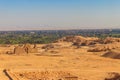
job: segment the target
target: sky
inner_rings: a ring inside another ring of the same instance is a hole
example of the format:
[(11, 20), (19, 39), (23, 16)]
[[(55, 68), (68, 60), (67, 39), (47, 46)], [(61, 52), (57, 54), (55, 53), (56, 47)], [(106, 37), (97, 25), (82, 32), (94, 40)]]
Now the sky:
[(55, 29), (95, 29), (93, 28), (97, 29), (116, 28), (120, 28), (120, 0), (0, 0), (0, 30), (32, 30)]

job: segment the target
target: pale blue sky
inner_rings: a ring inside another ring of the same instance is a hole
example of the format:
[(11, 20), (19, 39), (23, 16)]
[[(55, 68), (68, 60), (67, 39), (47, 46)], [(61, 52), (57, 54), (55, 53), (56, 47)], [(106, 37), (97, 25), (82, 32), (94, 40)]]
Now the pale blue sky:
[(120, 0), (0, 0), (0, 30), (14, 30), (33, 29), (73, 29), (80, 28), (78, 29), (89, 28), (119, 28), (120, 26)]

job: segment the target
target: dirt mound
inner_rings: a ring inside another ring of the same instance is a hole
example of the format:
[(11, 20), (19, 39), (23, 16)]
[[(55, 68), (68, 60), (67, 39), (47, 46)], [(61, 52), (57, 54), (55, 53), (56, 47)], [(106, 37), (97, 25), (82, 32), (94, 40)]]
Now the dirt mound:
[(108, 52), (102, 55), (102, 57), (107, 57), (115, 59), (120, 59), (120, 53), (119, 52), (115, 52), (109, 51), (111, 52)]
[(51, 44), (48, 44), (44, 46), (43, 45), (42, 49), (50, 49), (55, 47), (55, 46)]
[(120, 74), (115, 72), (110, 72), (112, 73), (108, 73), (108, 77), (103, 80), (120, 80)]
[(10, 55), (14, 53), (13, 51), (6, 51), (6, 53), (4, 53)]
[(118, 42), (120, 42), (120, 38), (108, 37), (104, 39), (102, 39), (95, 37), (90, 37), (76, 36), (66, 36), (68, 37), (64, 37), (56, 41), (57, 42), (72, 42), (73, 44), (74, 45), (79, 47), (80, 46), (87, 46), (97, 44), (108, 44)]
[(69, 37), (64, 37), (56, 41), (57, 42), (72, 42), (74, 46), (80, 47), (81, 46), (86, 46), (93, 45), (99, 42), (99, 38), (92, 37), (88, 37), (76, 36), (67, 36)]
[(31, 45), (32, 44), (26, 44), (23, 46), (18, 46), (14, 48), (14, 54), (20, 54), (18, 55), (22, 54), (35, 53), (39, 52), (38, 51), (36, 46), (35, 44), (32, 48)]
[(33, 47), (32, 48), (31, 44), (25, 44), (23, 48), (24, 48), (27, 53), (37, 53), (38, 51), (35, 43)]
[(76, 36), (66, 36), (68, 37), (64, 37), (56, 41), (57, 42), (63, 42), (61, 41), (72, 42), (83, 41), (84, 40), (95, 41), (99, 40), (99, 38), (93, 37), (88, 37)]
[(108, 37), (104, 39), (103, 42), (105, 44), (116, 42), (120, 42), (120, 38), (119, 38)]
[(73, 42), (73, 45), (78, 47), (83, 46), (87, 46), (97, 44), (93, 41), (83, 40), (79, 42)]
[(81, 36), (66, 36), (68, 37), (64, 37), (56, 41), (57, 42), (74, 42), (82, 40), (85, 40), (85, 38)]
[(117, 43), (113, 43), (105, 44), (97, 45), (88, 50), (88, 51), (92, 52), (96, 52), (107, 51), (114, 49), (120, 48), (120, 42), (115, 42)]
[(77, 76), (73, 76), (71, 73), (62, 71), (43, 71), (39, 72), (37, 71), (35, 72), (27, 72), (19, 73), (15, 73), (15, 75), (21, 78), (33, 80), (78, 80), (78, 77)]
[(47, 50), (54, 49), (62, 47), (60, 46), (62, 45), (54, 44), (47, 44), (41, 48)]
[(10, 47), (12, 45), (8, 44), (0, 44), (0, 47)]
[(27, 54), (27, 53), (24, 48), (23, 48), (19, 46), (18, 46), (14, 48), (14, 54), (20, 55), (23, 54)]
[(25, 44), (24, 47), (23, 47), (26, 52), (29, 53), (31, 52), (31, 48), (32, 49), (30, 44)]

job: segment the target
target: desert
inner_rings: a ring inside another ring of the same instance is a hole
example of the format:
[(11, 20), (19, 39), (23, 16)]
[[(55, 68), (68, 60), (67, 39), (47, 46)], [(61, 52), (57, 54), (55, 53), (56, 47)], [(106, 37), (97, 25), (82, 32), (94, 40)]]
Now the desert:
[(20, 44), (12, 45), (1, 45), (0, 48), (0, 65), (1, 63), (0, 70), (0, 78), (3, 80), (119, 80), (120, 78), (120, 53), (120, 38), (118, 38), (108, 37), (102, 40), (98, 38), (93, 37), (89, 37), (85, 38), (85, 37), (78, 35), (80, 36), (74, 36), (64, 37), (55, 41), (55, 42), (47, 44), (28, 44), (30, 43), (19, 45)]
[(0, 80), (120, 80), (120, 0), (0, 0)]

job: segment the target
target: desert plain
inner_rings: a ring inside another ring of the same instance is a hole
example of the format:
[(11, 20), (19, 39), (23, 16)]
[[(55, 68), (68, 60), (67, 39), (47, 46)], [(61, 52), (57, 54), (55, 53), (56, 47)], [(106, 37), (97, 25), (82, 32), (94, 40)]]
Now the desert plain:
[(105, 39), (102, 40), (98, 38), (94, 37), (71, 36), (70, 36), (68, 37), (64, 37), (52, 43), (46, 44), (23, 44), (9, 45), (11, 44), (5, 45), (0, 45), (0, 80), (120, 80), (120, 38), (115, 38), (109, 37)]

